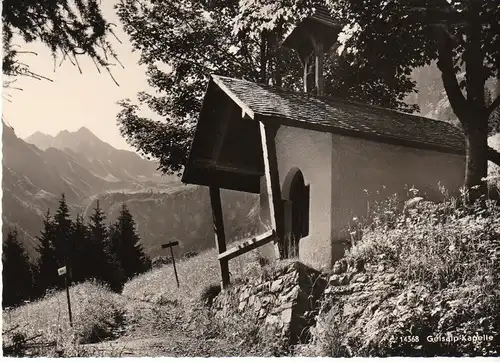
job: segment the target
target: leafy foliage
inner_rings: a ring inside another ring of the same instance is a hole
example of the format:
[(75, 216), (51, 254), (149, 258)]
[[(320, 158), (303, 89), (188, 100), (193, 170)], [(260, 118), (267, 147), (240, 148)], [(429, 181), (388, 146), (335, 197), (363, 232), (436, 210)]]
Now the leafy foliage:
[(18, 234), (17, 230), (10, 230), (6, 238), (3, 242), (2, 263), (3, 288), (2, 299), (2, 308), (15, 306), (32, 297), (33, 293), (33, 278), (32, 267), (26, 252), (18, 239)]
[(62, 55), (62, 59), (68, 59), (78, 66), (78, 56), (85, 55), (93, 59), (97, 67), (103, 67), (109, 70), (110, 63), (108, 57), (116, 57), (111, 45), (107, 39), (113, 32), (112, 24), (105, 20), (100, 9), (100, 2), (96, 0), (55, 0), (31, 1), (5, 0), (2, 4), (3, 52), (3, 74), (10, 76), (26, 75), (38, 78), (44, 78), (43, 76), (33, 73), (27, 64), (20, 60), (19, 56), (26, 52), (19, 50), (16, 37), (17, 34), (26, 43), (40, 41), (50, 49), (55, 61), (58, 55)]
[(484, 206), (479, 202), (468, 206), (456, 199), (447, 197), (441, 204), (413, 198), (404, 202), (406, 208), (400, 208), (397, 200), (391, 199), (379, 204), (369, 222), (363, 225), (363, 233), (358, 235), (352, 247), (338, 264), (348, 266), (338, 275), (331, 275), (330, 290), (326, 291), (317, 325), (314, 331), (316, 354), (332, 356), (496, 356), (500, 351), (499, 319), (500, 313), (500, 295), (497, 288), (500, 262), (499, 206), (489, 200)]
[[(204, 1), (184, 0), (176, 2), (160, 2), (145, 0), (122, 0), (117, 6), (118, 15), (135, 48), (141, 52), (141, 62), (148, 66), (149, 85), (156, 90), (157, 94), (142, 92), (138, 94), (139, 105), (129, 100), (120, 101), (122, 108), (117, 117), (121, 132), (130, 144), (145, 154), (159, 160), (161, 170), (167, 173), (179, 173), (185, 163), (204, 91), (210, 74), (217, 74), (299, 90), (303, 72), (298, 56), (295, 52), (280, 45), (289, 30), (312, 11), (315, 0), (286, 0), (278, 1), (258, 0)], [(410, 111), (416, 110), (414, 106), (407, 106), (403, 101), (404, 96), (414, 88), (413, 82), (396, 77), (390, 62), (380, 69), (367, 62), (360, 65), (355, 56), (341, 57), (336, 54), (333, 46), (325, 63), (325, 89), (327, 94), (365, 101), (374, 104)], [(162, 120), (153, 120), (141, 115), (141, 107), (148, 107)]]
[(475, 1), (468, 0), (456, 1), (437, 1), (417, 0), (405, 2), (367, 0), (327, 0), (333, 13), (346, 24), (341, 47), (348, 53), (357, 54), (365, 62), (370, 62), (376, 68), (391, 64), (397, 79), (404, 82), (409, 80), (412, 68), (430, 64), (433, 60), (437, 62), (451, 107), (462, 125), (467, 141), (467, 156), (465, 185), (469, 188), (480, 186), (471, 196), (471, 201), (486, 193), (486, 183), (482, 179), (487, 176), (487, 159), (499, 161), (500, 155), (487, 146), (488, 117), (500, 103), (500, 97), (493, 101), (489, 106), (486, 102), (484, 91), (487, 78), (500, 79), (500, 10), (495, 0)]
[[(490, 115), (488, 121), (488, 135), (491, 136), (500, 133), (500, 107), (497, 107)], [(487, 87), (485, 94), (485, 101), (487, 106), (491, 106), (493, 99), (492, 93)], [(500, 79), (497, 83), (497, 90), (496, 94), (500, 96)]]

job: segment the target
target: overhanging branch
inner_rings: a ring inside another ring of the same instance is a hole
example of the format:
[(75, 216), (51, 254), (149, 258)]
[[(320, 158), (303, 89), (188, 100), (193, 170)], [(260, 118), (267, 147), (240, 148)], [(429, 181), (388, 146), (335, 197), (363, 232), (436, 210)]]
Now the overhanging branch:
[(488, 152), (487, 156), (488, 160), (500, 166), (500, 152), (497, 151), (491, 147), (488, 147)]
[(453, 110), (460, 120), (464, 119), (464, 116), (466, 112), (467, 101), (462, 92), (456, 76), (453, 59), (453, 47), (452, 40), (447, 33), (438, 27), (438, 43), (439, 47), (438, 52), (438, 60), (437, 65), (441, 73), (444, 87)]
[(488, 108), (487, 111), (487, 115), (490, 116), (496, 108), (500, 106), (500, 94), (492, 103)]

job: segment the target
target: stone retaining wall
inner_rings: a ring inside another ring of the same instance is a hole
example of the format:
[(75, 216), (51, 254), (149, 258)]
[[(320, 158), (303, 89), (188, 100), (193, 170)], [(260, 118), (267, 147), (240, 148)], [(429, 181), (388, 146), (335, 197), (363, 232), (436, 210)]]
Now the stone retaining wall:
[(282, 262), (276, 266), (263, 268), (263, 274), (244, 283), (237, 283), (219, 294), (215, 299), (212, 307), (216, 317), (225, 318), (234, 313), (238, 313), (250, 319), (255, 318), (262, 324), (263, 328), (271, 328), (279, 331), (289, 345), (307, 342), (309, 335), (308, 330), (314, 323), (315, 314), (318, 309), (317, 303), (326, 286), (326, 279), (317, 271), (304, 265), (297, 261)]

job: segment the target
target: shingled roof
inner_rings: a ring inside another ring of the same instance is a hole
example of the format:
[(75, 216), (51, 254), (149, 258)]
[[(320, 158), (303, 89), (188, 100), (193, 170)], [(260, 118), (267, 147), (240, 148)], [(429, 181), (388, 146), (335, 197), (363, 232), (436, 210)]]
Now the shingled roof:
[(258, 117), (298, 127), (313, 129), (363, 138), (375, 139), (384, 142), (396, 143), (419, 148), (428, 148), (451, 153), (463, 154), (465, 149), (465, 140), (462, 131), (456, 127), (445, 122), (408, 114), (393, 110), (332, 97), (319, 97), (237, 79), (214, 75), (211, 79), (240, 107), (252, 118)]

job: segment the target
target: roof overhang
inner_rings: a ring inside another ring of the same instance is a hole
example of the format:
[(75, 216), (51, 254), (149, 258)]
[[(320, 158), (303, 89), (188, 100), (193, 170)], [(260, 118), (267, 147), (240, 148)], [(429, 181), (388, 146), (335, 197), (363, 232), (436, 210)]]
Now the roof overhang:
[(234, 95), (217, 76), (212, 76), (207, 87), (187, 162), (181, 179), (185, 183), (216, 187), (253, 193), (260, 193), (260, 178), (264, 175), (264, 171), (258, 122), (254, 118), (254, 112)]
[(333, 19), (325, 8), (320, 8), (311, 16), (305, 19), (297, 25), (285, 39), (282, 44), (284, 46), (288, 48), (295, 49), (299, 54), (302, 60), (314, 51), (314, 41), (320, 41), (323, 45), (324, 51), (327, 51), (333, 44), (337, 42), (338, 34), (342, 31), (343, 25)]

